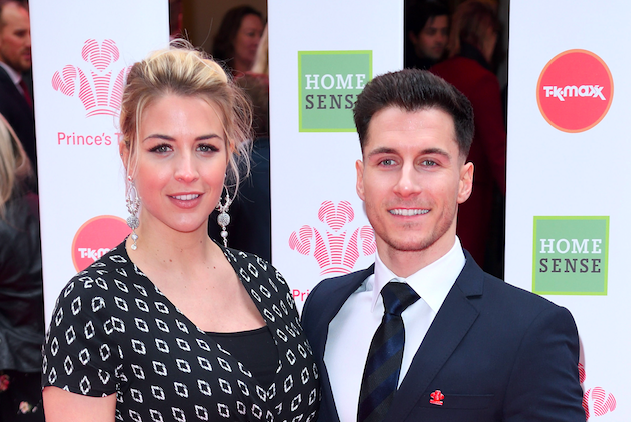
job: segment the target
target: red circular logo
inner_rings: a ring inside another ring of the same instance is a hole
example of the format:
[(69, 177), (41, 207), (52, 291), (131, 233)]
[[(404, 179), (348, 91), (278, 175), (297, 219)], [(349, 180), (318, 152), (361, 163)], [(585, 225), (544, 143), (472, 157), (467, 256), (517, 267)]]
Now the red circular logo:
[(77, 272), (82, 270), (93, 263), (106, 253), (119, 244), (131, 231), (124, 219), (114, 216), (106, 215), (92, 218), (83, 224), (76, 233), (72, 245), (72, 255), (73, 263)]
[(613, 78), (607, 65), (600, 57), (589, 51), (576, 49), (566, 51), (558, 55), (548, 62), (542, 71), (537, 84), (537, 102), (541, 113), (548, 123), (562, 131), (573, 133), (585, 131), (597, 125), (606, 115), (611, 105), (613, 97)]

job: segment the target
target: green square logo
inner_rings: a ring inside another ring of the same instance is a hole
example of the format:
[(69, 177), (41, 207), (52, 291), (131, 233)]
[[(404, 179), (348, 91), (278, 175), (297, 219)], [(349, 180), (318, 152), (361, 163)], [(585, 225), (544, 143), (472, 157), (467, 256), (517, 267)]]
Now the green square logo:
[(298, 51), (299, 88), (299, 132), (355, 132), (352, 110), (357, 96), (372, 77), (372, 51)]
[(608, 252), (609, 216), (576, 217), (534, 216), (533, 272), (533, 292), (540, 294), (555, 295), (607, 295)]

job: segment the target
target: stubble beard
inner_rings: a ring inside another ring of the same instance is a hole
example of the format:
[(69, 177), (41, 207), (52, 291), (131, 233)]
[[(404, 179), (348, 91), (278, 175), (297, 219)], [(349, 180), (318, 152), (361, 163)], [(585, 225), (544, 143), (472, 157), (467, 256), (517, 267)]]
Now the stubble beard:
[[(382, 234), (375, 231), (376, 236), (382, 239), (384, 243), (394, 250), (402, 252), (421, 252), (428, 249), (444, 236), (455, 223), (455, 218), (457, 207), (445, 215), (441, 216), (436, 225), (434, 225), (428, 233), (424, 232), (418, 233), (419, 229), (416, 224), (406, 224), (401, 231), (403, 238), (393, 236), (384, 229)], [(408, 238), (406, 238), (406, 233), (410, 233)]]

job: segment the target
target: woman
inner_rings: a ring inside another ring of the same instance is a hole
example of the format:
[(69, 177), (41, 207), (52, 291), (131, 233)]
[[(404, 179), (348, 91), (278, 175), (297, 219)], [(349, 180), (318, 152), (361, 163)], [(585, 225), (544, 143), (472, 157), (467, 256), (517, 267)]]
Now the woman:
[(191, 50), (174, 48), (154, 53), (132, 67), (124, 91), (120, 121), (124, 139), (119, 148), (128, 179), (128, 207), (133, 214), (128, 220), (135, 233), (113, 250), (70, 281), (59, 297), (44, 350), (44, 405), (47, 421), (114, 421), (269, 420), (314, 420), (319, 400), (317, 378), (309, 347), (298, 323), (298, 316), (291, 294), (281, 275), (262, 259), (214, 244), (207, 235), (208, 215), (219, 204), (224, 183), (238, 183), (238, 159), (246, 158), (246, 137), (250, 120), (248, 103), (216, 63)]
[(29, 160), (21, 144), (4, 118), (0, 114), (0, 421), (6, 422), (23, 420), (43, 421), (40, 384), (41, 372), (41, 347), (44, 337), (44, 328), (41, 254), (37, 195), (29, 191), (28, 186), (33, 184), (33, 174)]
[(218, 32), (215, 37), (213, 45), (213, 55), (215, 60), (225, 62), (232, 70), (235, 74), (240, 76), (241, 74), (251, 70), (254, 63), (259, 43), (264, 29), (264, 25), (261, 13), (252, 7), (243, 5), (233, 8), (228, 11), (224, 17)]
[[(495, 189), (503, 198), (506, 188), (505, 170), (506, 156), (506, 137), (498, 79), (492, 71), (490, 65), (497, 39), (500, 24), (493, 6), (489, 0), (468, 0), (459, 5), (453, 17), (449, 49), (451, 58), (432, 67), (430, 71), (446, 80), (467, 96), (473, 106), (475, 118), (475, 134), (468, 158), (475, 165), (473, 190), (469, 199), (459, 206), (457, 232), (463, 246), (484, 269), (502, 276), (489, 266), (495, 262), (485, 261), (487, 245), (491, 228), (491, 218)], [(503, 232), (503, 220), (493, 222), (497, 227), (493, 232)]]

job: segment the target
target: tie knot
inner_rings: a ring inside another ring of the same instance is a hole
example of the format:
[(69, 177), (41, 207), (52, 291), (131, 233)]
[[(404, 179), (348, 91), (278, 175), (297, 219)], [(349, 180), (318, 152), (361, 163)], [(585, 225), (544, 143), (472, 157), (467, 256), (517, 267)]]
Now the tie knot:
[(387, 313), (400, 316), (405, 309), (420, 299), (419, 295), (407, 283), (391, 281), (386, 284), (381, 291), (385, 309)]

